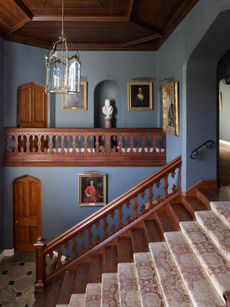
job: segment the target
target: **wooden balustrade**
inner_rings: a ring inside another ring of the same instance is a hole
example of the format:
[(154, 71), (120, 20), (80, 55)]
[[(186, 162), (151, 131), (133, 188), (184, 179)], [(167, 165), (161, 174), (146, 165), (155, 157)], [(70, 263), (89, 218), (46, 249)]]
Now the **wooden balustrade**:
[(181, 157), (178, 158), (161, 168), (161, 170), (138, 184), (128, 191), (69, 230), (45, 246), (41, 246), (41, 238), (35, 246), (37, 251), (37, 264), (41, 266), (37, 269), (38, 275), (37, 280), (38, 286), (38, 290), (41, 290), (41, 278), (44, 277), (43, 284), (54, 276), (58, 274), (66, 268), (99, 248), (149, 215), (163, 205), (177, 197), (181, 192)]
[(100, 165), (111, 166), (121, 165), (126, 166), (145, 166), (164, 165), (166, 160), (166, 137), (162, 129), (152, 128), (103, 129), (54, 129), (46, 128), (42, 129), (28, 128), (4, 128), (4, 165), (9, 166), (69, 166), (73, 165), (90, 166)]

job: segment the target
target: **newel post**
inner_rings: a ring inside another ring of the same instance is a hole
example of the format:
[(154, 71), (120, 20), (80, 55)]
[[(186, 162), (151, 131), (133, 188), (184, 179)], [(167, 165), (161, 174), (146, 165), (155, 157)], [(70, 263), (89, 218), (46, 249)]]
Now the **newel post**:
[(35, 294), (37, 294), (44, 291), (45, 281), (45, 270), (44, 261), (43, 252), (45, 245), (45, 243), (41, 236), (39, 237), (34, 245), (36, 254), (36, 275), (35, 290)]

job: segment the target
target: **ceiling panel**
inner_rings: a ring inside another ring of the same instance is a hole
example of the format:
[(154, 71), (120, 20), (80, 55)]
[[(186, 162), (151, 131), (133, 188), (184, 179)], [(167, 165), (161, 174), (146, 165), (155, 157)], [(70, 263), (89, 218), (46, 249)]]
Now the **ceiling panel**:
[[(68, 41), (72, 43), (73, 48), (77, 47), (81, 50), (157, 50), (163, 43), (180, 22), (199, 0), (65, 0), (65, 33)], [(0, 0), (0, 31), (5, 39), (26, 44), (48, 48), (59, 37), (61, 30), (61, 0)]]

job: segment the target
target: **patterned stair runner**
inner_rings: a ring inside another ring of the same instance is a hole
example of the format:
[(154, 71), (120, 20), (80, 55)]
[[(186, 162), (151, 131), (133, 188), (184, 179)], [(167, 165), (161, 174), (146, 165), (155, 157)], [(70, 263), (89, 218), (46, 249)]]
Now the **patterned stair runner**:
[(170, 307), (217, 307), (226, 306), (223, 295), (226, 290), (230, 290), (230, 202), (211, 202), (211, 211), (196, 211), (196, 217), (197, 221), (190, 221), (180, 222), (180, 231), (165, 232), (164, 235), (166, 242), (157, 242), (149, 243), (149, 252), (134, 253), (133, 258), (135, 262), (118, 263), (118, 273), (102, 273), (102, 283), (92, 283), (87, 285), (85, 294), (74, 294), (71, 296), (70, 303), (66, 305), (55, 305), (59, 307), (156, 307), (161, 307), (165, 306)]

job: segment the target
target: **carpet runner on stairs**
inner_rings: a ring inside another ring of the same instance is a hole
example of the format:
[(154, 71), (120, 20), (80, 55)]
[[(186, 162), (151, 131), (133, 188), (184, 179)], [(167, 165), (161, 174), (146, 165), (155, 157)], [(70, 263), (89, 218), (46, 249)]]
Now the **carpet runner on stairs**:
[(149, 247), (147, 252), (136, 252), (133, 256), (134, 262), (118, 263), (118, 269), (117, 273), (102, 273), (102, 283), (92, 283), (87, 285), (85, 294), (72, 294), (69, 304), (55, 306), (78, 307), (160, 307), (166, 306), (169, 307), (214, 307), (227, 306), (222, 293), (230, 289), (230, 202), (211, 202), (211, 210), (207, 211), (196, 211), (196, 221), (190, 221), (180, 222), (180, 231), (164, 232), (165, 242), (155, 242), (149, 243)]

